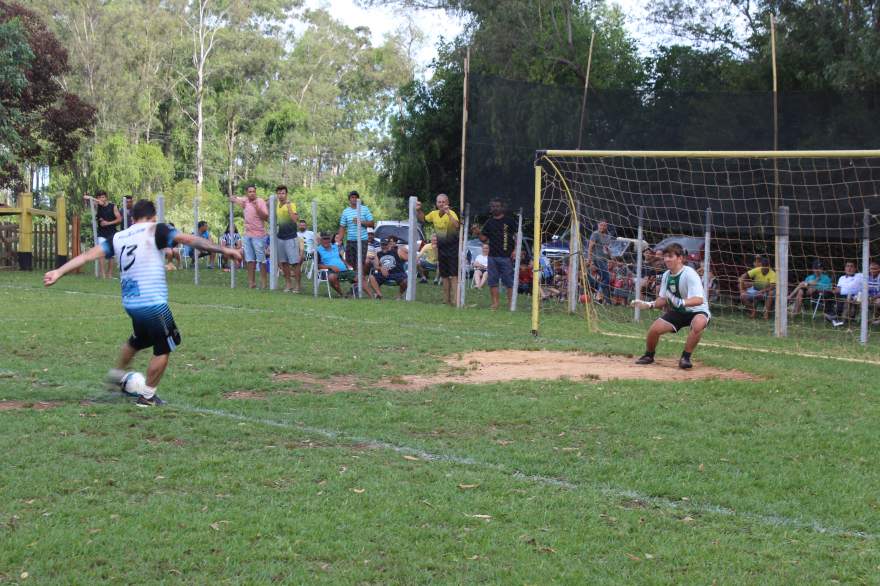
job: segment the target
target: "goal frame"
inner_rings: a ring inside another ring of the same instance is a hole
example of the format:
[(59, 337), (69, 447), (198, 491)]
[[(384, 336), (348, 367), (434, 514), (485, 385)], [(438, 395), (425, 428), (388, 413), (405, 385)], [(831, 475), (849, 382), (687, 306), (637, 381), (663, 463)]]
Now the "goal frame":
[[(542, 236), (541, 219), (542, 193), (544, 182), (545, 164), (552, 168), (563, 186), (572, 212), (573, 226), (579, 229), (574, 196), (565, 178), (550, 157), (587, 158), (609, 158), (616, 157), (661, 159), (666, 158), (722, 159), (727, 158), (750, 159), (773, 159), (774, 163), (780, 159), (801, 158), (805, 159), (816, 158), (841, 159), (850, 158), (880, 158), (880, 150), (871, 149), (817, 150), (589, 150), (544, 149), (535, 151), (534, 168), (534, 208), (533, 259), (540, 259)], [(539, 263), (533, 262), (531, 321), (531, 334), (539, 336), (541, 302), (539, 297), (541, 274)], [(862, 275), (868, 275), (869, 253), (869, 229), (870, 219), (866, 211), (863, 228)], [(862, 312), (860, 342), (867, 345), (867, 303), (861, 303)], [(777, 305), (787, 298), (787, 278), (779, 278), (777, 284), (776, 301)], [(589, 307), (585, 311), (589, 329), (596, 329)], [(779, 275), (784, 270), (787, 277), (787, 266), (780, 266), (780, 255), (776, 255), (776, 270)], [(862, 294), (867, 300), (867, 278), (862, 280)], [(777, 336), (786, 336), (786, 326), (777, 326)], [(579, 274), (583, 280), (585, 273), (582, 265)], [(778, 171), (774, 181), (778, 187)], [(583, 265), (583, 253), (578, 260)], [(780, 315), (778, 305), (776, 314)], [(784, 288), (785, 295), (780, 294)]]

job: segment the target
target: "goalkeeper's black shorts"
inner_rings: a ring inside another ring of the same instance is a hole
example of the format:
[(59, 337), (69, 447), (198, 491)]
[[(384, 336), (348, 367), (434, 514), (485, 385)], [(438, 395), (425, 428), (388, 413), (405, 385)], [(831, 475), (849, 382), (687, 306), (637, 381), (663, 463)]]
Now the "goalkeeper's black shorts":
[(685, 327), (689, 327), (693, 319), (698, 315), (705, 315), (709, 321), (711, 319), (707, 313), (702, 311), (698, 312), (667, 311), (659, 319), (669, 324), (674, 328), (674, 333)]

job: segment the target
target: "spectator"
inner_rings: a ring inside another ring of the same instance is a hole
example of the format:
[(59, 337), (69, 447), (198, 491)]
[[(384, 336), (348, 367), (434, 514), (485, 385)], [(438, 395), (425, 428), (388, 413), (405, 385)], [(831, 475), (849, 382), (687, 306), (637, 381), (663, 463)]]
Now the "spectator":
[[(277, 237), (276, 245), (278, 262), (285, 280), (284, 293), (299, 293), (301, 285), (301, 272), (298, 267), (302, 261), (304, 244), (298, 237), (297, 228), (299, 221), (296, 204), (288, 200), (288, 188), (284, 185), (278, 185), (276, 189), (276, 215)], [(292, 284), (295, 279), (296, 285)]]
[[(98, 229), (97, 237), (102, 238), (108, 242), (112, 243), (114, 237), (122, 221), (122, 217), (117, 207), (111, 202), (109, 202), (107, 192), (103, 190), (98, 190), (95, 195), (94, 200), (96, 204), (96, 214)], [(114, 260), (112, 256), (109, 258), (102, 257), (99, 262), (101, 277), (107, 279), (112, 278)], [(86, 196), (87, 201), (92, 198)]]
[[(165, 257), (166, 266), (165, 267), (167, 271), (179, 270), (182, 263), (182, 259), (180, 249), (181, 247), (169, 247), (162, 250)], [(175, 225), (168, 221), (168, 226), (172, 229), (176, 229)]]
[(611, 301), (612, 305), (627, 305), (634, 286), (634, 276), (625, 263), (611, 260), (608, 265), (611, 276)]
[(473, 278), (474, 286), (478, 289), (482, 289), (486, 283), (488, 278), (488, 267), (489, 245), (483, 242), (481, 250), (481, 254), (474, 259), (473, 264), (474, 273)]
[(831, 315), (826, 314), (826, 318), (831, 320), (834, 327), (838, 327), (845, 324), (844, 320), (852, 317), (851, 312), (854, 308), (854, 303), (861, 291), (862, 287), (862, 274), (856, 272), (856, 263), (848, 260), (845, 264), (845, 270), (844, 274), (840, 276), (837, 285), (833, 290), (835, 298), (835, 313)]
[(518, 278), (518, 292), (521, 294), (529, 294), (532, 292), (533, 270), (532, 262), (530, 264), (527, 250), (523, 249), (520, 255), (520, 262)]
[(457, 215), (450, 207), (448, 195), (442, 193), (437, 195), (435, 202), (436, 209), (425, 215), (421, 207), (421, 202), (417, 202), (416, 211), (419, 221), (431, 223), (434, 228), (437, 239), (437, 263), (439, 276), (443, 283), (444, 302), (453, 305), (457, 296), (457, 291), (459, 260), (459, 233), (460, 221)]
[[(212, 243), (211, 235), (206, 221), (199, 221), (195, 235)], [(210, 252), (200, 251), (198, 253), (198, 259), (207, 256), (208, 260), (207, 268), (213, 268), (212, 256)], [(197, 262), (194, 251), (192, 247), (186, 246), (183, 253), (189, 258), (192, 258), (196, 262)]]
[(361, 221), (361, 231), (358, 235), (357, 224), (357, 203), (360, 198), (358, 191), (352, 191), (348, 193), (349, 206), (342, 211), (340, 218), (338, 235), (340, 242), (344, 234), (346, 238), (345, 259), (350, 266), (356, 266), (358, 259), (358, 246), (361, 251), (363, 266), (355, 268), (359, 279), (368, 274), (366, 258), (367, 259), (369, 237), (367, 229), (375, 226), (373, 216), (369, 208), (361, 203), (360, 209)]
[[(706, 282), (708, 286), (706, 292), (707, 299), (710, 301), (717, 301), (719, 297), (718, 286), (718, 281), (710, 267), (708, 278)], [(698, 275), (702, 280), (705, 272), (702, 263), (696, 270)]]
[[(322, 231), (319, 245), (316, 249), (316, 260), (319, 270), (327, 270), (328, 280), (331, 287), (341, 296), (345, 296), (341, 289), (340, 282), (348, 280), (354, 282), (356, 279), (355, 272), (345, 263), (340, 254), (340, 248), (337, 244), (333, 243), (333, 237), (328, 233)], [(348, 296), (352, 296), (355, 290), (354, 286)]]
[(611, 279), (608, 267), (608, 260), (610, 256), (610, 251), (609, 246), (613, 238), (608, 232), (608, 224), (606, 220), (600, 219), (597, 226), (597, 230), (592, 233), (589, 240), (587, 255), (587, 265), (595, 264), (600, 278), (600, 289), (606, 299), (610, 296), (610, 283)]
[(425, 244), (419, 252), (418, 259), (418, 269), (420, 276), (420, 280), (423, 284), (428, 282), (428, 275), (429, 271), (436, 270), (438, 265), (438, 239), (436, 234), (432, 234), (431, 239), (429, 244)]
[(790, 313), (795, 316), (801, 312), (804, 295), (809, 299), (824, 303), (825, 307), (822, 312), (827, 314), (827, 304), (828, 300), (833, 298), (833, 283), (831, 277), (825, 273), (821, 261), (817, 260), (812, 264), (812, 273), (806, 276), (804, 280), (799, 283), (789, 295), (787, 300), (794, 303), (790, 306)]
[(303, 219), (298, 220), (298, 237), (301, 241), (304, 247), (306, 257), (307, 261), (313, 257), (315, 249), (315, 235), (313, 231), (307, 229), (307, 222)]
[[(228, 224), (226, 230), (220, 240), (221, 245), (227, 248), (238, 249), (242, 249), (242, 242), (240, 234), (238, 232), (237, 227), (232, 226), (232, 232), (230, 232), (230, 227)], [(230, 271), (229, 264), (225, 259), (225, 257), (221, 257), (221, 265), (225, 273)]]
[(488, 268), (488, 277), (487, 282), (490, 288), (491, 298), (491, 310), (497, 310), (500, 304), (499, 283), (506, 288), (508, 307), (511, 303), (514, 277), (513, 273), (514, 265), (516, 236), (518, 228), (516, 222), (506, 215), (504, 205), (501, 199), (496, 197), (490, 200), (489, 208), (490, 218), (484, 223), (480, 236), (481, 240), (489, 244)]
[(133, 195), (126, 195), (124, 198), (124, 204), (122, 212), (123, 216), (123, 226), (131, 226), (133, 222), (132, 221), (131, 213), (133, 205)]
[(880, 325), (880, 319), (878, 319), (878, 309), (880, 309), (880, 264), (876, 261), (871, 261), (869, 268), (869, 273), (867, 278), (868, 288), (868, 297), (871, 310), (870, 318), (872, 325)]
[(404, 247), (398, 246), (397, 240), (393, 235), (382, 240), (380, 250), (373, 259), (373, 270), (368, 282), (368, 287), (372, 287), (374, 298), (381, 299), (381, 285), (389, 281), (394, 281), (399, 288), (398, 300), (402, 298), (407, 288), (407, 274), (404, 266), (408, 259), (408, 250)]
[(770, 267), (770, 261), (768, 257), (761, 256), (760, 261), (760, 267), (753, 268), (742, 274), (738, 280), (741, 302), (750, 308), (750, 317), (756, 317), (756, 305), (758, 301), (764, 301), (764, 320), (769, 319), (769, 312), (773, 302), (777, 280), (777, 275)]
[[(245, 228), (244, 243), (244, 254), (247, 267), (249, 288), (256, 289), (255, 276), (257, 264), (264, 265), (266, 260), (265, 245), (267, 234), (265, 227), (265, 222), (269, 217), (268, 207), (265, 200), (258, 198), (255, 185), (247, 185), (246, 190), (246, 197), (231, 197), (230, 200), (243, 208)], [(261, 269), (261, 281), (263, 290), (268, 288), (268, 276), (267, 271)]]

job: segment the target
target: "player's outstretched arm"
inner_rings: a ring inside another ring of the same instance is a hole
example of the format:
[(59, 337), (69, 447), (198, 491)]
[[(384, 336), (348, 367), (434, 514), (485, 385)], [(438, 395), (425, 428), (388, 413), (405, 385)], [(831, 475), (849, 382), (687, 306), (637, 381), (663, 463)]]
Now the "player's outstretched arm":
[(194, 235), (177, 232), (174, 237), (175, 242), (206, 252), (223, 254), (228, 259), (232, 259), (238, 261), (242, 261), (242, 255), (241, 250), (222, 246), (205, 239)]
[(66, 274), (79, 268), (88, 263), (105, 257), (105, 250), (102, 246), (98, 245), (72, 259), (57, 269), (45, 273), (43, 280), (46, 287), (51, 286)]

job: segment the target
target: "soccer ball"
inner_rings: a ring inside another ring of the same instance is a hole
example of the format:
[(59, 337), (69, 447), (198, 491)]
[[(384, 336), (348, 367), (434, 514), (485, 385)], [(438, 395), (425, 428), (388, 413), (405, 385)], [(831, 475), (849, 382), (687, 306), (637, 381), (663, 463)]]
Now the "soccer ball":
[(123, 393), (135, 396), (142, 395), (146, 386), (146, 381), (144, 375), (138, 372), (131, 371), (125, 374), (120, 381), (120, 387)]

